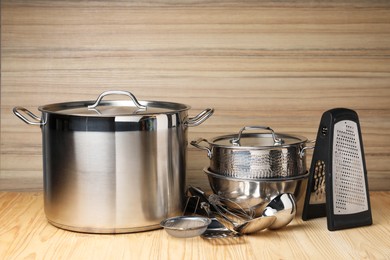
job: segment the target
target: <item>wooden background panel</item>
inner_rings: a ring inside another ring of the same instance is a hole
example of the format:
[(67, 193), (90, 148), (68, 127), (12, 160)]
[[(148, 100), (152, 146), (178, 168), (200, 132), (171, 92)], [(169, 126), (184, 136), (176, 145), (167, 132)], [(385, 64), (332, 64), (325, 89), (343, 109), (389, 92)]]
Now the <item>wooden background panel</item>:
[[(236, 132), (244, 125), (269, 125), (277, 131), (303, 135), (314, 140), (322, 112), (328, 109), (341, 106), (355, 109), (360, 117), (365, 148), (370, 188), (374, 190), (390, 190), (390, 137), (390, 4), (386, 1), (289, 1), (183, 1), (131, 2), (119, 1), (1, 1), (1, 163), (0, 190), (42, 189), (42, 168), (41, 137), (39, 128), (25, 125), (10, 112), (15, 105), (22, 105), (37, 113), (38, 106), (57, 102), (94, 99), (104, 90), (119, 89), (132, 91), (140, 100), (163, 100), (183, 103), (193, 106), (189, 115), (195, 115), (207, 107), (215, 107), (215, 114), (202, 125), (189, 130), (189, 141), (201, 137), (209, 138)], [(209, 163), (204, 152), (189, 146), (188, 163), (188, 182), (207, 187), (207, 181), (201, 170)]]

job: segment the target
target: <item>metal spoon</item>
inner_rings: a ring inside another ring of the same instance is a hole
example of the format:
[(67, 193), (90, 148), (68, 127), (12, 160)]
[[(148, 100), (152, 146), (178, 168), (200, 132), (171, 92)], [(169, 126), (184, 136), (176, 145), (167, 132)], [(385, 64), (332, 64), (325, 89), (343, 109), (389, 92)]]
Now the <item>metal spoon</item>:
[(287, 225), (292, 221), (295, 216), (296, 212), (296, 203), (295, 199), (293, 195), (289, 193), (282, 193), (271, 200), (271, 201), (264, 210), (262, 214), (264, 216), (275, 216), (276, 220), (267, 228), (272, 229), (278, 229), (283, 227)]

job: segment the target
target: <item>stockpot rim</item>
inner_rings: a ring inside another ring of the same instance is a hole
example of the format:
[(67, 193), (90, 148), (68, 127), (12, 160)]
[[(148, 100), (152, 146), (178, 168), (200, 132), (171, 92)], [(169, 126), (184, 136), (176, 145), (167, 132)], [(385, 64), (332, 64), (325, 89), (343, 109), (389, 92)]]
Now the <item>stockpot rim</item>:
[[(69, 116), (94, 117), (107, 117), (109, 118), (119, 116), (146, 115), (167, 114), (172, 114), (182, 112), (190, 109), (191, 107), (185, 104), (165, 101), (139, 101), (130, 91), (114, 90), (102, 92), (97, 98), (96, 101), (79, 101), (55, 103), (41, 106), (37, 109), (43, 112), (53, 114), (59, 114)], [(105, 97), (111, 95), (117, 95), (126, 96), (131, 100), (116, 100), (102, 101)]]
[[(118, 116), (137, 116), (139, 115), (146, 116), (164, 114), (173, 114), (182, 112), (190, 110), (191, 106), (185, 104), (173, 102), (165, 101), (153, 101), (149, 100), (139, 101), (140, 104), (146, 107), (150, 107), (159, 108), (159, 105), (164, 105), (166, 110), (167, 111), (148, 111), (136, 109), (136, 106), (131, 106), (131, 103), (126, 101), (120, 100), (115, 100), (101, 101), (98, 106), (105, 107), (120, 107), (125, 106), (129, 108), (135, 108), (135, 112), (131, 113), (122, 112), (109, 114), (99, 114), (99, 110), (94, 108), (92, 109), (88, 109), (92, 112), (90, 114), (70, 113), (66, 113), (65, 111), (70, 109), (79, 108), (87, 108), (95, 103), (89, 99), (88, 101), (76, 101), (55, 103), (43, 105), (38, 107), (38, 110), (44, 113), (66, 116), (91, 117), (99, 117), (114, 118)], [(170, 109), (170, 106), (182, 106), (182, 108)]]
[[(113, 90), (115, 91), (105, 91), (99, 95), (95, 102), (91, 101), (78, 101), (55, 103), (41, 106), (37, 109), (43, 113), (41, 114), (54, 115), (63, 118), (91, 118), (100, 120), (99, 118), (104, 119), (115, 120), (121, 117), (125, 117), (126, 120), (134, 116), (138, 118), (159, 115), (176, 115), (188, 111), (191, 107), (185, 104), (166, 101), (138, 101), (136, 97), (129, 91)], [(40, 118), (26, 108), (17, 106), (13, 108), (13, 113), (27, 124), (32, 125), (43, 126), (47, 123), (45, 117)], [(194, 117), (189, 117), (185, 114), (184, 120), (182, 123), (186, 126), (191, 127), (198, 126), (210, 117), (214, 112), (214, 108), (207, 108)], [(109, 95), (124, 95), (130, 97), (130, 100), (118, 100), (102, 101), (103, 98)], [(68, 112), (73, 109), (72, 113)]]

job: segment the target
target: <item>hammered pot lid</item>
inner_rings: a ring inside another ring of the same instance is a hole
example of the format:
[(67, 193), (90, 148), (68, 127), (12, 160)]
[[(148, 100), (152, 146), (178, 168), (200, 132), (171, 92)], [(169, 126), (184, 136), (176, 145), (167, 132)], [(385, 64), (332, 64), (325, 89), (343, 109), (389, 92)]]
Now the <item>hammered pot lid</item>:
[(272, 137), (272, 134), (264, 133), (259, 133), (255, 134), (251, 133), (249, 134), (241, 134), (241, 138), (239, 143), (233, 143), (233, 139), (237, 138), (238, 136), (237, 134), (233, 135), (229, 135), (217, 137), (212, 140), (212, 144), (219, 146), (230, 147), (249, 147), (247, 148), (254, 147), (254, 148), (261, 147), (270, 147), (285, 146), (289, 146), (299, 144), (307, 141), (307, 138), (300, 136), (290, 135), (277, 133), (274, 135), (278, 138), (282, 139), (282, 143), (275, 143)]

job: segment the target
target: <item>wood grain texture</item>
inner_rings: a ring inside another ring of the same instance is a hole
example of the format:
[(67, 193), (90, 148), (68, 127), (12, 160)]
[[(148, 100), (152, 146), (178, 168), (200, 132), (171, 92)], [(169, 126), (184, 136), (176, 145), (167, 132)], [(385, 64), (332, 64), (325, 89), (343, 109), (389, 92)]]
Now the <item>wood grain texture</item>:
[(388, 239), (390, 228), (389, 216), (390, 212), (390, 192), (371, 192), (371, 204), (374, 223), (370, 226), (334, 232), (328, 232), (326, 225), (326, 217), (303, 222), (300, 217), (296, 217), (287, 227), (276, 231), (265, 230), (258, 233), (236, 238), (209, 240), (205, 240), (199, 237), (184, 239), (180, 239), (169, 236), (164, 230), (158, 230), (138, 233), (114, 235), (83, 234), (59, 229), (49, 224), (45, 218), (43, 208), (43, 192), (0, 192), (0, 259), (7, 259), (212, 259), (216, 258), (237, 260), (242, 259), (386, 259), (390, 254), (390, 243)]
[[(11, 1), (3, 0), (1, 4), (1, 159), (0, 190), (42, 189), (42, 171), (41, 138), (39, 128), (25, 125), (11, 113), (12, 108), (17, 105), (25, 106), (35, 112), (40, 105), (75, 100), (93, 100), (104, 90), (120, 89), (132, 91), (140, 100), (160, 100), (184, 103), (193, 106), (190, 115), (195, 115), (206, 107), (215, 107), (216, 113), (201, 126), (189, 129), (189, 140), (199, 137), (211, 138), (223, 134), (234, 133), (246, 125), (269, 125), (277, 131), (303, 135), (311, 139), (315, 138), (320, 118), (324, 111), (336, 107), (348, 107), (357, 111), (360, 117), (364, 141), (370, 190), (390, 190), (390, 30), (390, 5), (388, 1), (373, 0), (314, 1), (310, 0), (289, 1), (119, 1)], [(188, 181), (207, 187), (207, 181), (202, 174), (202, 168), (208, 164), (206, 154), (189, 146), (188, 163)]]

